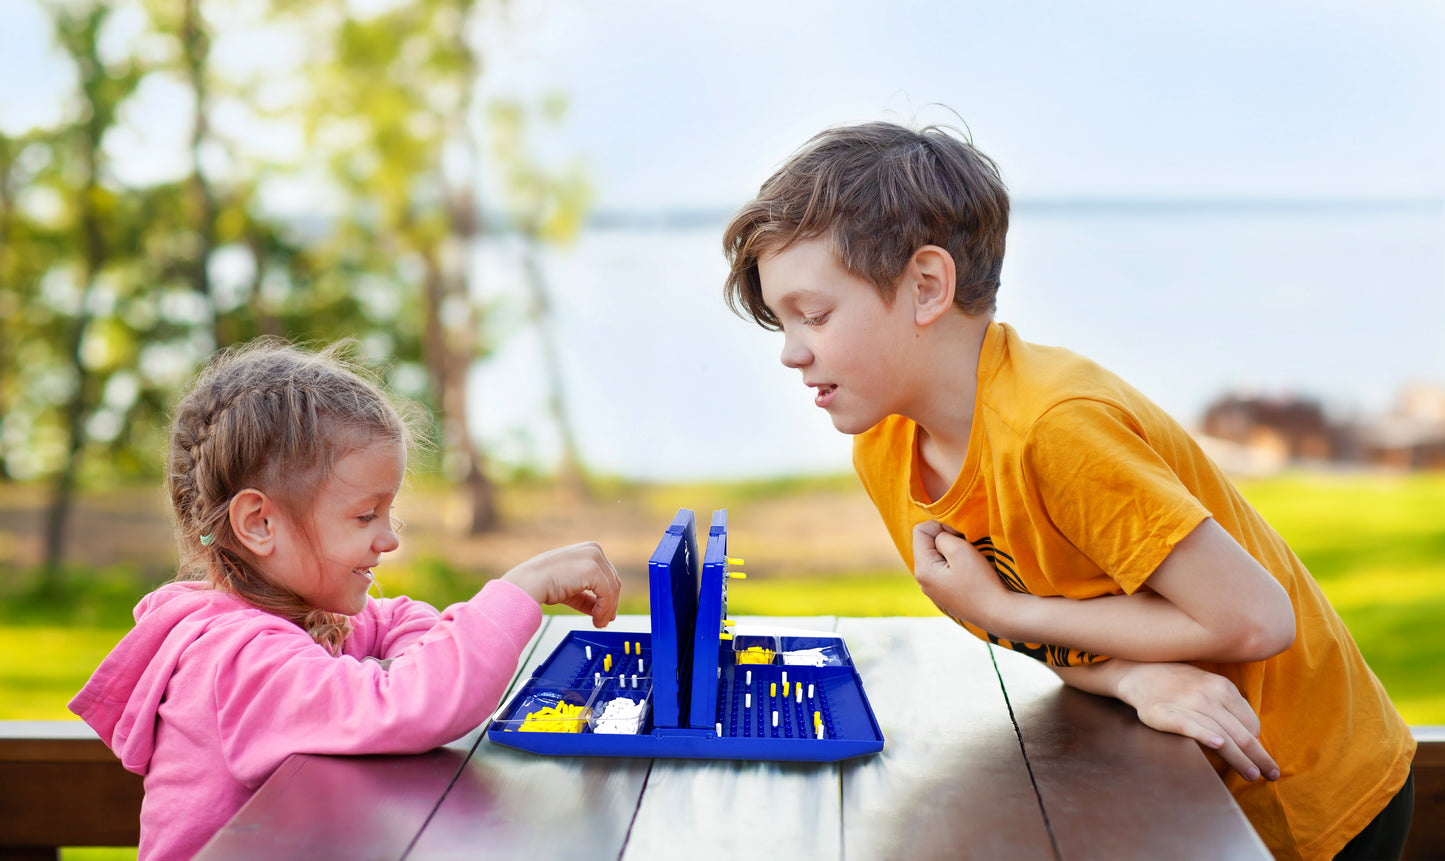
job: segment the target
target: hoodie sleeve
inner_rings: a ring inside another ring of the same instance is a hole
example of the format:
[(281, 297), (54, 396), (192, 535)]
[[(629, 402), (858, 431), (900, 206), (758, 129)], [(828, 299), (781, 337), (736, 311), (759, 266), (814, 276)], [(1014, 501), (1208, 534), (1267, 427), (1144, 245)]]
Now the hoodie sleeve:
[[(259, 630), (216, 667), (214, 695), (222, 755), (233, 775), (246, 786), (258, 786), (289, 754), (406, 754), (428, 750), (464, 735), (487, 717), (495, 708), (514, 673), (522, 650), (541, 623), (541, 608), (525, 591), (506, 581), (492, 581), (469, 601), (448, 607), (422, 635), (397, 637), (414, 641), (395, 655), (389, 669), (346, 655), (334, 658), (314, 642), (274, 625)], [(399, 626), (410, 630), (419, 620), (408, 614)]]
[(353, 619), (354, 632), (344, 648), (344, 653), (359, 658), (370, 657), (380, 659), (395, 658), (418, 641), (437, 624), (441, 614), (431, 605), (402, 596), (397, 598), (375, 599), (369, 602), (365, 610)]

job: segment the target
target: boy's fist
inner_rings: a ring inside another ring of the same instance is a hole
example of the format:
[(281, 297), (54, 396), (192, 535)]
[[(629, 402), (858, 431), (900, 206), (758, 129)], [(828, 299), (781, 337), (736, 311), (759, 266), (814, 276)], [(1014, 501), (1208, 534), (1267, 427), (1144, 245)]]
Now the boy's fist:
[(1003, 613), (1002, 606), (1014, 596), (999, 578), (991, 562), (969, 542), (944, 524), (932, 520), (921, 522), (915, 526), (913, 533), (914, 576), (924, 594), (936, 604), (954, 616), (988, 630)]
[(620, 594), (620, 577), (597, 543), (585, 542), (545, 552), (513, 568), (503, 578), (524, 589), (541, 605), (564, 604), (593, 618), (594, 627), (603, 628), (615, 618)]

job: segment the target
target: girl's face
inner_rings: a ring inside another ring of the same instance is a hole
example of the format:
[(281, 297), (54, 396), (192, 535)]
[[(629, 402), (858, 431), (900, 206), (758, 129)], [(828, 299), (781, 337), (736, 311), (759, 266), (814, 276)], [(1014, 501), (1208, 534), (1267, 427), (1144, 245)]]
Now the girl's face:
[(356, 450), (337, 460), (332, 474), (311, 505), (311, 535), (287, 517), (279, 518), (276, 551), (263, 562), (268, 577), (297, 594), (311, 607), (352, 616), (366, 608), (373, 569), (384, 555), (400, 545), (391, 517), (391, 506), (401, 487), (406, 465), (406, 449), (401, 442), (378, 441)]

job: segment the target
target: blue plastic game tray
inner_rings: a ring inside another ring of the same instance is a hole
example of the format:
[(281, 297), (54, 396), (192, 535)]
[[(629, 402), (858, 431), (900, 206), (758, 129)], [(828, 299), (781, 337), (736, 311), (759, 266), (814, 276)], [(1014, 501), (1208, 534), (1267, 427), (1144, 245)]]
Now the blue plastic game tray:
[(727, 511), (714, 512), (703, 559), (699, 565), (692, 510), (679, 510), (649, 561), (650, 634), (584, 630), (570, 632), (498, 713), (486, 734), (492, 742), (541, 754), (775, 760), (833, 761), (881, 751), (885, 743), (843, 639), (830, 633), (735, 628), (727, 616), (727, 583), (735, 576), (727, 552)]

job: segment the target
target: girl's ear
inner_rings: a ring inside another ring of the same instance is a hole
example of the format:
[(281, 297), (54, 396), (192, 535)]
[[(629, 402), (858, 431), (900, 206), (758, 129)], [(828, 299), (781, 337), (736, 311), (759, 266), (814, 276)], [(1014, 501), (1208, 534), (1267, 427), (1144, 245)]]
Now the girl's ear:
[(279, 513), (274, 502), (264, 493), (255, 489), (249, 488), (240, 492), (232, 499), (229, 509), (229, 519), (232, 532), (249, 551), (257, 557), (267, 557), (276, 550), (276, 518)]
[(956, 287), (956, 266), (951, 254), (941, 247), (934, 245), (925, 245), (918, 249), (910, 260), (906, 272), (912, 287), (915, 306), (915, 320), (920, 325), (930, 325), (953, 306)]

